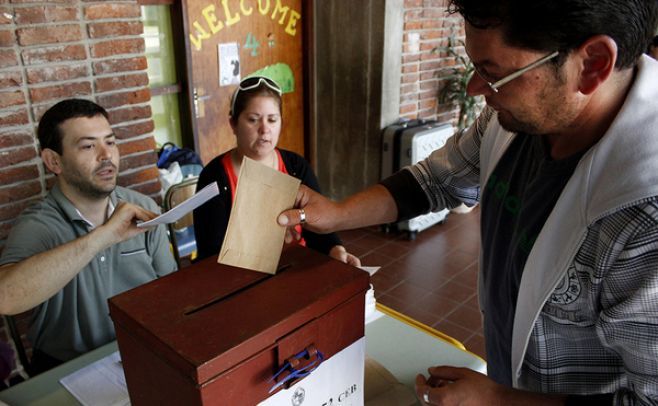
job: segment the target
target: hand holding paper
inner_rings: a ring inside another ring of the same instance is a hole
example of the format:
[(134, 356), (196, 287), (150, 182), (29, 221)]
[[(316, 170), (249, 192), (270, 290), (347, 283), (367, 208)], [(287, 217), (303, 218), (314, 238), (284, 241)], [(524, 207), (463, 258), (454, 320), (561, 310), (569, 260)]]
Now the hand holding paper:
[(198, 207), (210, 199), (219, 194), (217, 183), (213, 182), (205, 187), (194, 195), (172, 209), (149, 221), (139, 223), (137, 226), (141, 228), (155, 226), (162, 224), (166, 224), (174, 222), (178, 220), (185, 215)]

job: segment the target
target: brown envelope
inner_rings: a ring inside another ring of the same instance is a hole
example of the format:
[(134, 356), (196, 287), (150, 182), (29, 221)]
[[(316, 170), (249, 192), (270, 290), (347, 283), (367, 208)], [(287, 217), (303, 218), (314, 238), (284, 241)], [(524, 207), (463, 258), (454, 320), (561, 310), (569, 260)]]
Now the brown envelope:
[(240, 169), (235, 199), (232, 208), (225, 237), (218, 258), (219, 263), (271, 274), (275, 274), (283, 246), (285, 234), (285, 228), (278, 225), (277, 218), (281, 212), (292, 207), (300, 184), (300, 180), (263, 165), (244, 156)]

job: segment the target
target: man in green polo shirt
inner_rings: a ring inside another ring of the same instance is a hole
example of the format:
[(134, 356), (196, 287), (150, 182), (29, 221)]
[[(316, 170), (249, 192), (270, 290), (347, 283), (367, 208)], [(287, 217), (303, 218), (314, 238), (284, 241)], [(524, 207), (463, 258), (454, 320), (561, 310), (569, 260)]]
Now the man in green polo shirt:
[(152, 219), (160, 209), (153, 200), (136, 192), (116, 185), (119, 161), (118, 147), (105, 109), (87, 100), (70, 99), (56, 104), (43, 115), (38, 130), (42, 159), (46, 167), (56, 175), (56, 182), (46, 198), (23, 212), (10, 233), (0, 260), (0, 314), (15, 314), (35, 308), (28, 336), (33, 346), (32, 364), (35, 371), (42, 371), (105, 344), (115, 338), (114, 328), (108, 314), (107, 298), (174, 271), (176, 267), (163, 226), (146, 230), (136, 227), (136, 222)]

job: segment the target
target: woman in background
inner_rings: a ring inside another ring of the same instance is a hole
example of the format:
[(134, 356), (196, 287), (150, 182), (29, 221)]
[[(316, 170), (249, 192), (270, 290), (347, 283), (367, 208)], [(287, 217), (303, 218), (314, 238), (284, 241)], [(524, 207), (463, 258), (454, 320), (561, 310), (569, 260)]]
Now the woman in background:
[[(215, 197), (194, 211), (194, 226), (199, 259), (218, 254), (226, 232), (241, 163), (244, 156), (277, 170), (300, 179), (301, 183), (319, 192), (319, 187), (316, 177), (307, 161), (296, 153), (276, 148), (282, 127), (281, 107), (282, 103), (280, 87), (269, 78), (255, 76), (244, 79), (233, 94), (230, 115), (230, 124), (237, 141), (237, 147), (213, 159), (201, 172), (197, 186), (197, 191), (213, 182), (217, 182), (220, 190), (220, 195)], [(321, 235), (302, 229), (302, 244), (348, 264), (359, 266), (361, 261), (355, 256), (347, 252), (336, 233)]]

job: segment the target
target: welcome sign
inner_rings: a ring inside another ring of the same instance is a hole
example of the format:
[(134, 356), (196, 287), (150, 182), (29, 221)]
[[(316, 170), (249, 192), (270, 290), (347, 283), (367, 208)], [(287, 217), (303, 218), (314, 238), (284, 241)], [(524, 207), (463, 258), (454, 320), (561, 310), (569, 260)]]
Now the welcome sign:
[(297, 33), (297, 24), (301, 18), (301, 12), (293, 9), (282, 0), (243, 0), (230, 2), (230, 0), (222, 0), (209, 4), (201, 9), (201, 15), (191, 23), (194, 32), (190, 32), (189, 37), (191, 43), (198, 52), (202, 49), (203, 42), (221, 31), (239, 23), (242, 17), (247, 17), (253, 14), (272, 20), (284, 27), (285, 33), (294, 37)]

